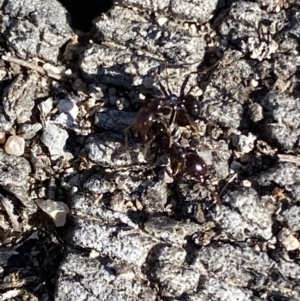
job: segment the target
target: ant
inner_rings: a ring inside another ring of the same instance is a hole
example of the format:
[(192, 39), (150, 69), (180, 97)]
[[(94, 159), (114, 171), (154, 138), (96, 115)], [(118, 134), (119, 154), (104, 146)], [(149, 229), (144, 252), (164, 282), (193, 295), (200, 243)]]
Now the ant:
[[(190, 94), (191, 88), (186, 95), (185, 90), (191, 75), (199, 72), (197, 71), (187, 74), (181, 86), (179, 96), (172, 93), (167, 84), (167, 90), (156, 76), (156, 79), (160, 88), (164, 95), (162, 98), (157, 98), (150, 102), (146, 108), (140, 110), (137, 115), (133, 130), (135, 135), (140, 135), (147, 144), (143, 152), (145, 158), (148, 148), (156, 137), (162, 134), (166, 134), (169, 139), (168, 153), (170, 153), (172, 169), (175, 175), (180, 169), (203, 185), (205, 185), (204, 180), (208, 170), (207, 166), (203, 159), (195, 152), (191, 150), (183, 148), (173, 141), (174, 136), (174, 132), (178, 127), (182, 125), (182, 121), (185, 119), (185, 126), (187, 121), (190, 126), (198, 133), (194, 120), (197, 119), (207, 120), (200, 116), (200, 105), (197, 99)], [(128, 148), (128, 133), (129, 127), (125, 131), (125, 144), (127, 150)], [(219, 197), (212, 191), (206, 187), (216, 198), (219, 205), (220, 204)]]

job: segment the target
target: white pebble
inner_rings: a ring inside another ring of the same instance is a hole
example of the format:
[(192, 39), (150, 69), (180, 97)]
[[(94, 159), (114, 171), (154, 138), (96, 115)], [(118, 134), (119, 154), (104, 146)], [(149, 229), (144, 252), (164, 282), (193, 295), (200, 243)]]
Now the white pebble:
[(49, 200), (46, 201), (38, 199), (34, 201), (36, 202), (36, 203), (40, 208), (42, 210), (52, 219), (55, 224), (56, 228), (57, 227), (65, 226), (64, 225), (66, 221), (67, 214), (69, 213), (69, 209), (67, 205), (62, 202), (55, 201)]
[(56, 74), (61, 74), (61, 71), (57, 67), (52, 65), (48, 63), (45, 63), (43, 66), (44, 70), (52, 72)]
[(253, 87), (257, 87), (259, 83), (259, 82), (254, 79), (251, 79), (250, 81), (250, 85)]
[(159, 26), (163, 26), (168, 20), (168, 18), (162, 17), (161, 18), (157, 18), (157, 22)]
[(53, 108), (53, 99), (51, 97), (46, 100), (42, 102), (38, 105), (39, 111), (45, 116), (46, 116), (50, 113)]
[(18, 156), (22, 156), (24, 154), (25, 146), (25, 140), (21, 137), (14, 135), (8, 138), (5, 145), (5, 151), (10, 155)]
[(279, 232), (278, 237), (278, 239), (286, 250), (289, 251), (299, 249), (300, 245), (299, 241), (298, 240), (292, 233), (292, 231), (286, 228), (284, 228)]

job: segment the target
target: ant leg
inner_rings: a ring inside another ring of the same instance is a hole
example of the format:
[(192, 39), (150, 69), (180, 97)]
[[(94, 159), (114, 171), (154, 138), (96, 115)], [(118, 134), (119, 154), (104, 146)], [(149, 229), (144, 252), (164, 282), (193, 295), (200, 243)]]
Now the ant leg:
[(159, 135), (160, 132), (167, 133), (171, 140), (171, 134), (167, 120), (161, 117), (157, 117), (153, 119), (153, 123), (156, 127), (155, 131), (156, 130), (158, 134), (156, 135), (153, 135), (151, 139), (147, 142), (145, 147), (143, 151), (143, 154), (146, 160), (146, 157), (148, 150), (150, 147), (153, 141), (155, 140), (156, 136)]
[(200, 72), (198, 71), (193, 71), (189, 73), (188, 73), (185, 78), (182, 84), (180, 92), (180, 97), (182, 98), (186, 95), (187, 95), (191, 92), (192, 88), (192, 86), (189, 90), (188, 93), (185, 94), (184, 91), (191, 75), (193, 74), (197, 74)]
[(185, 94), (184, 91), (185, 89), (191, 74), (193, 73), (188, 73), (190, 74), (187, 74), (182, 84), (180, 91), (180, 96), (178, 97), (183, 98)]
[(129, 130), (133, 127), (132, 126), (128, 126), (124, 131), (125, 137), (125, 151), (127, 160), (130, 161), (131, 157), (130, 159), (129, 149), (128, 136), (129, 132), (128, 134)]
[(151, 138), (146, 144), (144, 148), (142, 153), (146, 161), (147, 159), (147, 154), (150, 147), (155, 138), (155, 136)]
[(199, 130), (195, 121), (186, 113), (185, 114), (185, 115), (190, 125), (194, 131), (194, 132), (198, 134), (199, 137), (200, 135)]
[(170, 120), (169, 118), (169, 123), (168, 127), (166, 127), (168, 134), (170, 138), (169, 139), (169, 147), (171, 147), (173, 143), (173, 137), (172, 133), (176, 125), (175, 120), (176, 120), (177, 112), (174, 108), (171, 113)]
[(171, 115), (169, 121), (169, 127), (172, 129), (169, 131), (173, 132), (172, 131), (173, 126), (174, 126), (177, 113), (178, 112), (174, 109), (172, 109)]
[[(186, 95), (184, 92), (185, 89), (190, 77), (192, 74), (196, 74), (200, 72), (196, 71), (193, 71), (189, 73), (188, 73), (185, 78), (182, 84), (180, 91), (180, 97), (182, 98)], [(187, 94), (189, 94), (192, 88), (190, 88), (189, 92)]]
[(174, 176), (178, 175), (180, 171), (181, 171), (183, 167), (183, 163), (180, 161), (176, 161), (178, 162), (174, 162), (172, 165), (172, 169), (173, 173)]
[[(218, 59), (212, 66), (206, 67), (201, 70), (193, 71), (186, 75), (186, 76), (182, 84), (180, 92), (180, 97), (184, 97), (185, 94), (184, 91), (186, 87), (188, 81), (191, 75), (194, 74), (204, 73), (208, 71), (209, 71), (214, 68), (218, 65), (220, 61)], [(191, 88), (188, 93), (186, 94), (189, 94), (191, 90)]]
[[(204, 117), (202, 117), (198, 118), (206, 123), (205, 137), (209, 136), (208, 137), (211, 144), (213, 143), (213, 129), (214, 123), (208, 120)], [(188, 116), (187, 117), (188, 119)]]
[[(173, 120), (172, 124), (163, 118), (157, 118), (155, 121), (159, 123), (161, 126), (160, 131), (167, 134), (169, 138), (169, 147), (171, 147), (173, 143), (172, 135), (173, 129), (174, 124), (175, 124)], [(176, 114), (175, 110), (172, 110), (172, 114), (174, 111), (175, 113)], [(174, 121), (176, 116), (176, 115), (174, 117)]]
[(182, 175), (185, 162), (185, 152), (182, 147), (180, 147), (175, 141), (170, 147), (170, 151), (171, 167), (173, 175), (174, 176), (176, 176), (181, 173)]

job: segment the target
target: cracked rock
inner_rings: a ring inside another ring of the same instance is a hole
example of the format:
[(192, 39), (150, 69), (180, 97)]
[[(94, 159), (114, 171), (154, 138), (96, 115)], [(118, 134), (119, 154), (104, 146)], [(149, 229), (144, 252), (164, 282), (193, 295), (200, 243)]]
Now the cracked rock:
[(8, 39), (10, 46), (21, 58), (25, 59), (29, 57), (39, 57), (44, 60), (54, 63), (56, 63), (58, 58), (59, 50), (67, 40), (71, 39), (71, 30), (67, 22), (66, 11), (58, 1), (51, 2), (45, 1), (43, 3), (37, 0), (24, 0), (18, 1), (14, 0), (10, 0), (5, 2), (2, 8), (4, 14), (0, 29), (1, 33)]
[(47, 146), (51, 155), (53, 159), (56, 159), (60, 157), (65, 155), (65, 152), (66, 142), (69, 136), (66, 130), (62, 129), (56, 125), (51, 123), (47, 123), (43, 130), (43, 133), (41, 137), (41, 141)]
[(213, 214), (214, 220), (223, 230), (230, 237), (238, 241), (243, 241), (248, 237), (261, 237), (267, 240), (271, 238), (272, 234), (272, 226), (271, 213), (261, 205), (257, 194), (253, 188), (241, 188), (233, 192), (227, 194), (224, 198), (223, 203), (226, 205), (216, 209), (216, 214)]
[(39, 78), (37, 74), (32, 71), (28, 76), (20, 75), (17, 76), (10, 86), (6, 96), (4, 98), (3, 104), (5, 112), (9, 118), (11, 122), (17, 120), (18, 123), (23, 123), (30, 120), (32, 114), (32, 110), (34, 106), (35, 95), (37, 87), (36, 83)]

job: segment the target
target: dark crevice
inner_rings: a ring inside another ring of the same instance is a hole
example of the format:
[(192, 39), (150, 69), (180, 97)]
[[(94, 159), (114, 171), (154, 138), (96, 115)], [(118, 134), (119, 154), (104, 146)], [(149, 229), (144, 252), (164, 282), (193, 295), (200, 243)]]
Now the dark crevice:
[(113, 4), (113, 0), (58, 0), (67, 10), (71, 17), (71, 22), (70, 26), (75, 29), (77, 29), (85, 32), (89, 32), (92, 27), (92, 20), (97, 17), (106, 12), (111, 8)]

